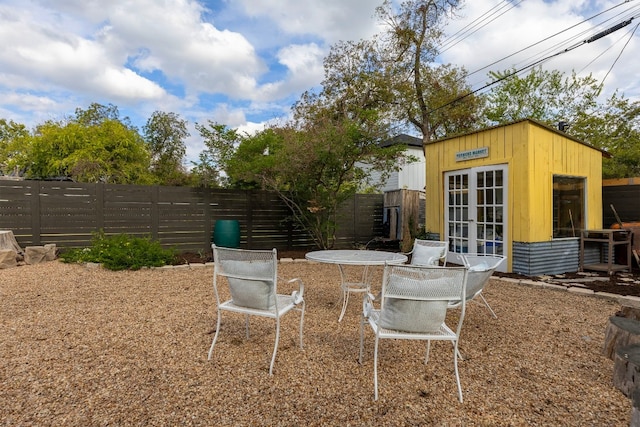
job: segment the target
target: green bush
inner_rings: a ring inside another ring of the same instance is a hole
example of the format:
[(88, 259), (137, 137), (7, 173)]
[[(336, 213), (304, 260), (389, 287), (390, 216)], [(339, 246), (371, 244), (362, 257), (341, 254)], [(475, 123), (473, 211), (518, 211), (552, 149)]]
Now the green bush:
[(157, 242), (148, 237), (135, 237), (123, 234), (107, 236), (101, 231), (93, 234), (91, 247), (80, 249), (73, 249), (63, 252), (60, 256), (61, 260), (68, 263), (77, 262), (89, 262), (100, 263), (109, 270), (137, 270), (143, 267), (157, 267), (174, 263), (176, 251), (172, 249), (165, 249)]

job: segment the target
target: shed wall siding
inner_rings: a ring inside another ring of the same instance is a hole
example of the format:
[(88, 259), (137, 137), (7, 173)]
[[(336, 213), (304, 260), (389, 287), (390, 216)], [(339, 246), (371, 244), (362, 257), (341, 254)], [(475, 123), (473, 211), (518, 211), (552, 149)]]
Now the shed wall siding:
[(575, 272), (579, 270), (579, 238), (562, 239), (546, 242), (529, 243), (525, 242), (513, 242), (513, 253), (512, 272), (520, 274), (529, 275), (559, 274), (569, 272)]

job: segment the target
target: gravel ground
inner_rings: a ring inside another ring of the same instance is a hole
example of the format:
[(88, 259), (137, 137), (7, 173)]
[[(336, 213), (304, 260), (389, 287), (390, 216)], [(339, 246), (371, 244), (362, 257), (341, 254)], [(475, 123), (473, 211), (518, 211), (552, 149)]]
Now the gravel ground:
[(212, 265), (120, 272), (56, 262), (0, 270), (0, 424), (9, 426), (324, 425), (506, 425), (629, 426), (631, 402), (612, 385), (613, 362), (600, 354), (607, 319), (619, 309), (618, 303), (599, 298), (493, 280), (484, 292), (499, 317), (494, 320), (482, 306), (470, 303), (462, 334), (460, 372), (465, 402), (458, 403), (450, 343), (434, 343), (429, 364), (423, 365), (424, 343), (386, 340), (381, 343), (379, 370), (380, 400), (373, 401), (373, 336), (367, 331), (363, 366), (357, 363), (360, 305), (354, 301), (341, 324), (337, 322), (340, 299), (336, 266), (298, 262), (280, 264), (281, 277), (302, 277), (306, 286), (305, 349), (297, 347), (298, 312), (287, 314), (281, 328), (281, 342), (272, 378), (267, 374), (274, 337), (272, 321), (253, 320), (251, 340), (245, 340), (243, 317), (227, 314), (223, 319), (222, 331), (211, 361), (206, 361), (216, 317), (211, 283)]

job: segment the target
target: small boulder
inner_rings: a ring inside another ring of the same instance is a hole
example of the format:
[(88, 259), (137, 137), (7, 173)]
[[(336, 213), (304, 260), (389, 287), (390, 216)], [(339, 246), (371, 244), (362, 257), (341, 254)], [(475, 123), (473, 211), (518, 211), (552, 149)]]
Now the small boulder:
[(9, 249), (0, 249), (0, 269), (15, 267), (17, 266), (17, 252), (13, 250)]
[(25, 253), (24, 257), (25, 263), (29, 265), (38, 264), (45, 261), (46, 253), (47, 252), (44, 246), (27, 246), (25, 249)]

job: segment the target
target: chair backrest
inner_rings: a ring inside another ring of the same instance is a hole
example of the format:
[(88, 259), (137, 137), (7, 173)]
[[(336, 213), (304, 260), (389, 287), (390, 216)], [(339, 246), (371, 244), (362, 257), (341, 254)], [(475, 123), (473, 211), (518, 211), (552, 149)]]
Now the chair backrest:
[(471, 299), (482, 290), (488, 280), (499, 266), (504, 262), (506, 258), (502, 256), (496, 255), (470, 254), (463, 254), (462, 259), (466, 267), (469, 269), (467, 283), (466, 298)]
[(218, 277), (222, 276), (227, 278), (232, 299), (235, 305), (249, 308), (262, 309), (269, 309), (275, 306), (277, 290), (277, 254), (276, 249), (270, 250), (248, 250), (229, 248), (212, 245), (214, 261), (214, 286), (217, 298), (218, 292)]
[(500, 266), (506, 259), (505, 257), (500, 255), (478, 254), (461, 254), (465, 266), (470, 267), (485, 266), (490, 269), (494, 270)]
[(380, 320), (380, 326), (384, 328), (402, 331), (427, 333), (438, 331), (445, 319), (448, 304), (452, 301), (462, 301), (463, 307), (467, 276), (467, 269), (463, 267), (445, 267), (402, 265), (386, 265), (384, 271)]
[(410, 265), (433, 265), (438, 266), (441, 260), (446, 266), (446, 258), (448, 251), (448, 243), (443, 241), (415, 239), (413, 249), (411, 253), (412, 255)]

